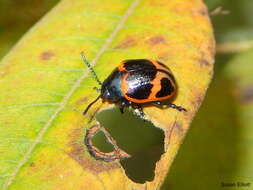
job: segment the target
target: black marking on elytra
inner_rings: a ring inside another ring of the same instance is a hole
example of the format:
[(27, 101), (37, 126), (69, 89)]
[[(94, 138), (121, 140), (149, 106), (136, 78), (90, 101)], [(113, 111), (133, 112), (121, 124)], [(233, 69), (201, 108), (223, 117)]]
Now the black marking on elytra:
[(141, 70), (137, 71), (129, 73), (126, 79), (128, 85), (128, 89), (126, 95), (129, 97), (137, 99), (144, 99), (148, 98), (151, 92), (151, 90), (153, 86), (153, 84), (151, 84), (151, 81), (155, 79), (157, 71), (155, 70)]
[(157, 70), (137, 70), (139, 71), (130, 72), (126, 78), (127, 83), (129, 84), (128, 86), (136, 87), (134, 86), (139, 85), (137, 86), (141, 85), (146, 85), (144, 84), (149, 83), (154, 80), (156, 76)]
[(161, 82), (161, 89), (156, 95), (157, 98), (160, 97), (168, 96), (169, 95), (174, 91), (174, 87), (173, 86), (168, 78), (162, 78), (160, 82)]
[(125, 94), (128, 96), (135, 99), (147, 99), (149, 96), (151, 92), (151, 90), (153, 86), (153, 84), (149, 83), (147, 83), (147, 84), (139, 86), (138, 88), (129, 89), (129, 91)]
[(158, 64), (163, 67), (169, 70), (167, 66), (164, 64), (158, 61), (157, 62)]
[(169, 75), (169, 76), (173, 81), (174, 83), (175, 81), (175, 79), (169, 68), (164, 64), (158, 61), (156, 62), (163, 67), (165, 68), (163, 69), (158, 69), (158, 71), (165, 73), (168, 75)]
[(135, 60), (127, 60), (124, 62), (124, 66), (126, 70), (126, 71), (130, 72), (140, 70), (156, 70), (156, 68), (154, 64), (150, 61), (146, 59), (137, 59)]

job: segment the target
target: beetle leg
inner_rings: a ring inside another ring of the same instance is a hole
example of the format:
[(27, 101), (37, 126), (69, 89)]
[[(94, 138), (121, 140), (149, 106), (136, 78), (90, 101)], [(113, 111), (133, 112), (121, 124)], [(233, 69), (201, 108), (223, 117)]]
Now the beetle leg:
[(159, 106), (163, 105), (162, 102), (158, 101), (154, 102), (152, 102), (154, 105)]
[(138, 117), (139, 115), (141, 119), (145, 121), (145, 112), (144, 114), (143, 109), (141, 105), (136, 104), (132, 105), (132, 107), (133, 109), (137, 109), (139, 113), (137, 113)]
[(119, 108), (122, 115), (124, 112), (124, 106), (120, 106), (120, 108)]
[(120, 105), (119, 104), (119, 108), (122, 115), (124, 113), (124, 109), (127, 105), (126, 102), (122, 101)]
[(180, 106), (178, 106), (174, 104), (171, 103), (167, 105), (170, 106), (168, 107), (175, 109), (179, 111), (188, 111), (186, 109)]
[(93, 87), (93, 89), (100, 93), (101, 93), (101, 89), (97, 87)]
[(137, 109), (139, 110), (141, 119), (144, 120), (145, 120), (145, 117), (144, 119), (145, 115), (143, 111), (143, 108), (140, 106), (138, 106)]
[(178, 106), (172, 103), (167, 104), (159, 101), (157, 101), (152, 103), (156, 106), (161, 106), (166, 105), (171, 108), (175, 109), (179, 111), (188, 111), (186, 109), (180, 106)]

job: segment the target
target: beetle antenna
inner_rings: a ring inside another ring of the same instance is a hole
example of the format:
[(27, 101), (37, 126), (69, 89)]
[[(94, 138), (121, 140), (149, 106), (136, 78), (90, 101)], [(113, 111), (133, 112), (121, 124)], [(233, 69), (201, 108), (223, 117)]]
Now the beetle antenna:
[(88, 111), (91, 106), (96, 102), (98, 101), (101, 96), (100, 94), (96, 99), (87, 106), (83, 113), (84, 116)]
[(85, 57), (83, 52), (80, 53), (80, 54), (84, 63), (86, 64), (88, 68), (92, 73), (94, 78), (98, 83), (100, 85), (102, 85), (101, 81), (99, 79), (94, 70), (88, 61)]

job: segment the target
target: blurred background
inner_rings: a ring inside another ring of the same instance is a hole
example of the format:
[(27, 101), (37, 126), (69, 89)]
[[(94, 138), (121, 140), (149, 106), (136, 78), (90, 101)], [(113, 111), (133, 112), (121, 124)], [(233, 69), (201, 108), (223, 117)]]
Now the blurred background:
[[(195, 118), (183, 144), (175, 160), (164, 184), (161, 190), (178, 189), (182, 190), (199, 189), (213, 190), (216, 189), (253, 189), (253, 98), (253, 0), (206, 0), (209, 11), (213, 13), (211, 19), (214, 27), (217, 44), (217, 51), (214, 77), (201, 108)], [(57, 0), (0, 0), (0, 59), (4, 56), (22, 36), (33, 25), (59, 1)], [(242, 186), (224, 187), (224, 184), (231, 184), (240, 182)]]

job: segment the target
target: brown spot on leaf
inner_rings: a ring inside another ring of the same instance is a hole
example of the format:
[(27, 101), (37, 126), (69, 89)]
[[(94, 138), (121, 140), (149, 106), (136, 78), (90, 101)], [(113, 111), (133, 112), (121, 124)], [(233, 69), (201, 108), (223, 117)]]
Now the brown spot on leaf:
[(117, 162), (106, 163), (102, 161), (98, 161), (94, 159), (89, 159), (87, 158), (88, 154), (87, 149), (84, 144), (82, 140), (80, 143), (80, 137), (81, 135), (84, 139), (83, 134), (83, 128), (76, 128), (70, 135), (71, 141), (69, 144), (71, 148), (71, 151), (67, 154), (72, 158), (82, 167), (86, 170), (88, 170), (96, 174), (104, 171), (108, 171), (113, 169), (121, 167), (119, 163)]
[(208, 51), (210, 55), (208, 55), (212, 58), (215, 56), (216, 52), (215, 43), (212, 42), (215, 40), (211, 39), (208, 41), (211, 41), (207, 44), (209, 44), (207, 48)]
[(185, 135), (184, 131), (183, 126), (181, 122), (177, 121), (174, 126), (174, 129), (178, 136), (180, 137), (184, 137), (184, 133)]
[(154, 46), (155, 45), (161, 44), (165, 44), (166, 42), (165, 38), (163, 36), (157, 35), (158, 36), (154, 36), (147, 40), (149, 41), (147, 41), (150, 45)]
[(240, 100), (241, 102), (246, 104), (247, 103), (251, 103), (253, 100), (253, 85), (252, 85), (250, 86), (249, 86), (245, 88), (240, 90)]
[(213, 75), (213, 70), (210, 70), (208, 73), (208, 74), (211, 78)]
[(85, 151), (87, 151), (86, 147), (77, 143), (74, 144), (72, 144), (72, 150), (69, 154), (69, 156), (79, 163), (84, 169), (87, 169), (94, 173), (99, 173), (104, 171), (108, 171), (117, 168), (121, 167), (120, 166), (117, 162), (108, 163), (102, 162), (104, 161), (90, 160), (85, 157), (86, 156), (89, 154), (85, 154)]
[(114, 47), (114, 49), (125, 49), (136, 45), (136, 40), (135, 42), (134, 38), (130, 37), (126, 37), (124, 40)]
[(204, 96), (204, 94), (202, 93), (198, 93), (196, 90), (196, 96), (195, 97), (191, 102), (193, 106), (194, 110), (198, 110), (198, 109), (200, 106), (203, 100)]
[(209, 61), (203, 58), (204, 59), (200, 59), (199, 62), (202, 67), (206, 67), (211, 65), (210, 64)]
[(207, 9), (203, 8), (199, 9), (196, 11), (197, 14), (203, 16), (207, 16), (208, 14), (208, 13)]
[(208, 16), (209, 13), (208, 12), (207, 8), (203, 5), (200, 6), (192, 9), (191, 8), (192, 15), (195, 16)]
[(56, 55), (52, 52), (50, 51), (45, 51), (46, 52), (42, 52), (40, 55), (40, 57), (41, 59), (46, 61), (50, 59), (54, 56)]
[(200, 94), (196, 97), (195, 105), (198, 107), (199, 107), (203, 100), (203, 96), (204, 95)]
[(83, 97), (83, 98), (78, 99), (75, 104), (78, 105), (82, 104), (86, 102), (87, 102), (88, 98), (87, 97)]
[(207, 52), (205, 51), (200, 51), (200, 54), (201, 56), (198, 61), (200, 65), (200, 66), (204, 67), (208, 67), (212, 65), (213, 63), (211, 55), (213, 52), (212, 53), (212, 48), (211, 46), (207, 46), (209, 47), (205, 47), (207, 48)]
[(185, 137), (184, 136), (184, 132), (182, 123), (179, 121), (177, 120), (173, 122), (168, 125), (172, 127), (164, 133), (166, 133), (166, 139), (169, 141), (166, 143), (167, 145), (170, 144), (173, 137), (173, 136), (177, 136), (181, 138)]

